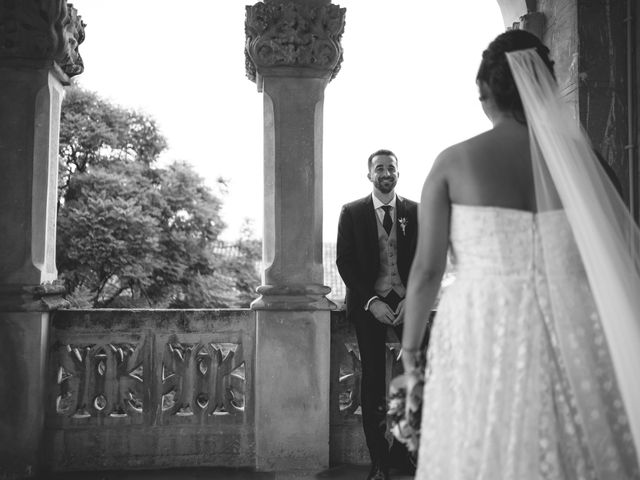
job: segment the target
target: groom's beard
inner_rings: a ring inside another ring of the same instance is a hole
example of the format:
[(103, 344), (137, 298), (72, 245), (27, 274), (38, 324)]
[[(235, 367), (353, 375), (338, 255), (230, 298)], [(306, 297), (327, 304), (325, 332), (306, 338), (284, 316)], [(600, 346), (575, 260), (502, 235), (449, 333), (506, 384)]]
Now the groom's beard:
[(397, 183), (397, 177), (384, 177), (382, 178), (375, 178), (374, 183), (375, 188), (379, 190), (380, 192), (385, 194), (389, 193), (394, 190)]

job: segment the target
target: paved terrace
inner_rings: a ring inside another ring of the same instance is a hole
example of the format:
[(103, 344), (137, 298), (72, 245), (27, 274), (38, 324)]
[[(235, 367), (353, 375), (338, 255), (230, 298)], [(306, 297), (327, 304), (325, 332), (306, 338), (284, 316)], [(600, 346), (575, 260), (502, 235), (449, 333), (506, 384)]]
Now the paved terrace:
[[(85, 472), (67, 472), (46, 476), (47, 480), (205, 480), (302, 480), (323, 479), (346, 480), (365, 480), (369, 468), (365, 466), (338, 466), (322, 472), (316, 473), (311, 472), (307, 473), (297, 472), (281, 473), (274, 473), (254, 472), (250, 470), (242, 469), (212, 468), (155, 470), (137, 471)], [(395, 474), (392, 469), (391, 475), (393, 480), (411, 480), (414, 476)]]

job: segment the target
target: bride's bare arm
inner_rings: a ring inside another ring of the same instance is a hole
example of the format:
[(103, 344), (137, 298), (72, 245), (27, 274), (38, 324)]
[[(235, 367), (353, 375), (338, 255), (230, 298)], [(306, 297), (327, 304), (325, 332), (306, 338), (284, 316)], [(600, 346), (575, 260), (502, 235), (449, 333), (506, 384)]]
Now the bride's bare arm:
[(447, 175), (449, 166), (447, 161), (451, 154), (448, 149), (437, 158), (423, 186), (418, 213), (418, 243), (416, 253), (409, 276), (405, 306), (405, 315), (402, 345), (404, 351), (403, 360), (405, 371), (409, 371), (415, 367), (412, 353), (417, 353), (426, 332), (427, 321), (437, 296), (445, 269), (449, 239), (450, 203)]

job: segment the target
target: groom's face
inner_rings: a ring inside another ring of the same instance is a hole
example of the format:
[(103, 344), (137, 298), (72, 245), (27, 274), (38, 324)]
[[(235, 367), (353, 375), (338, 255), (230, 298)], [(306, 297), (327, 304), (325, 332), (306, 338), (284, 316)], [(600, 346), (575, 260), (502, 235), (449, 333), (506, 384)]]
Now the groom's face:
[(398, 175), (399, 177), (398, 170), (397, 160), (394, 156), (384, 155), (377, 155), (372, 160), (368, 175), (368, 179), (373, 183), (374, 187), (382, 193), (389, 193), (393, 191), (397, 183)]

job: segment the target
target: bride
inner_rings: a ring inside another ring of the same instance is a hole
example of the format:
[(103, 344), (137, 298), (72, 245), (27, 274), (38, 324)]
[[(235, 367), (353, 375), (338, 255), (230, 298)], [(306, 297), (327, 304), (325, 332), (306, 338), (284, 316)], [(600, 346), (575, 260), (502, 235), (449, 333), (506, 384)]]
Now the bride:
[(482, 108), (493, 124), (492, 130), (447, 149), (439, 155), (424, 185), (419, 212), (418, 248), (409, 279), (402, 344), (405, 375), (399, 380), (409, 392), (418, 380), (419, 346), (426, 327), (426, 314), (433, 307), (449, 251), (456, 269), (456, 279), (441, 298), (431, 334), (423, 399), (417, 478), (433, 480), (640, 479), (635, 443), (640, 441), (640, 265), (635, 249), (640, 245), (637, 228), (604, 173), (583, 133), (559, 98), (548, 49), (533, 34), (516, 30), (499, 35), (484, 52), (477, 78)]

